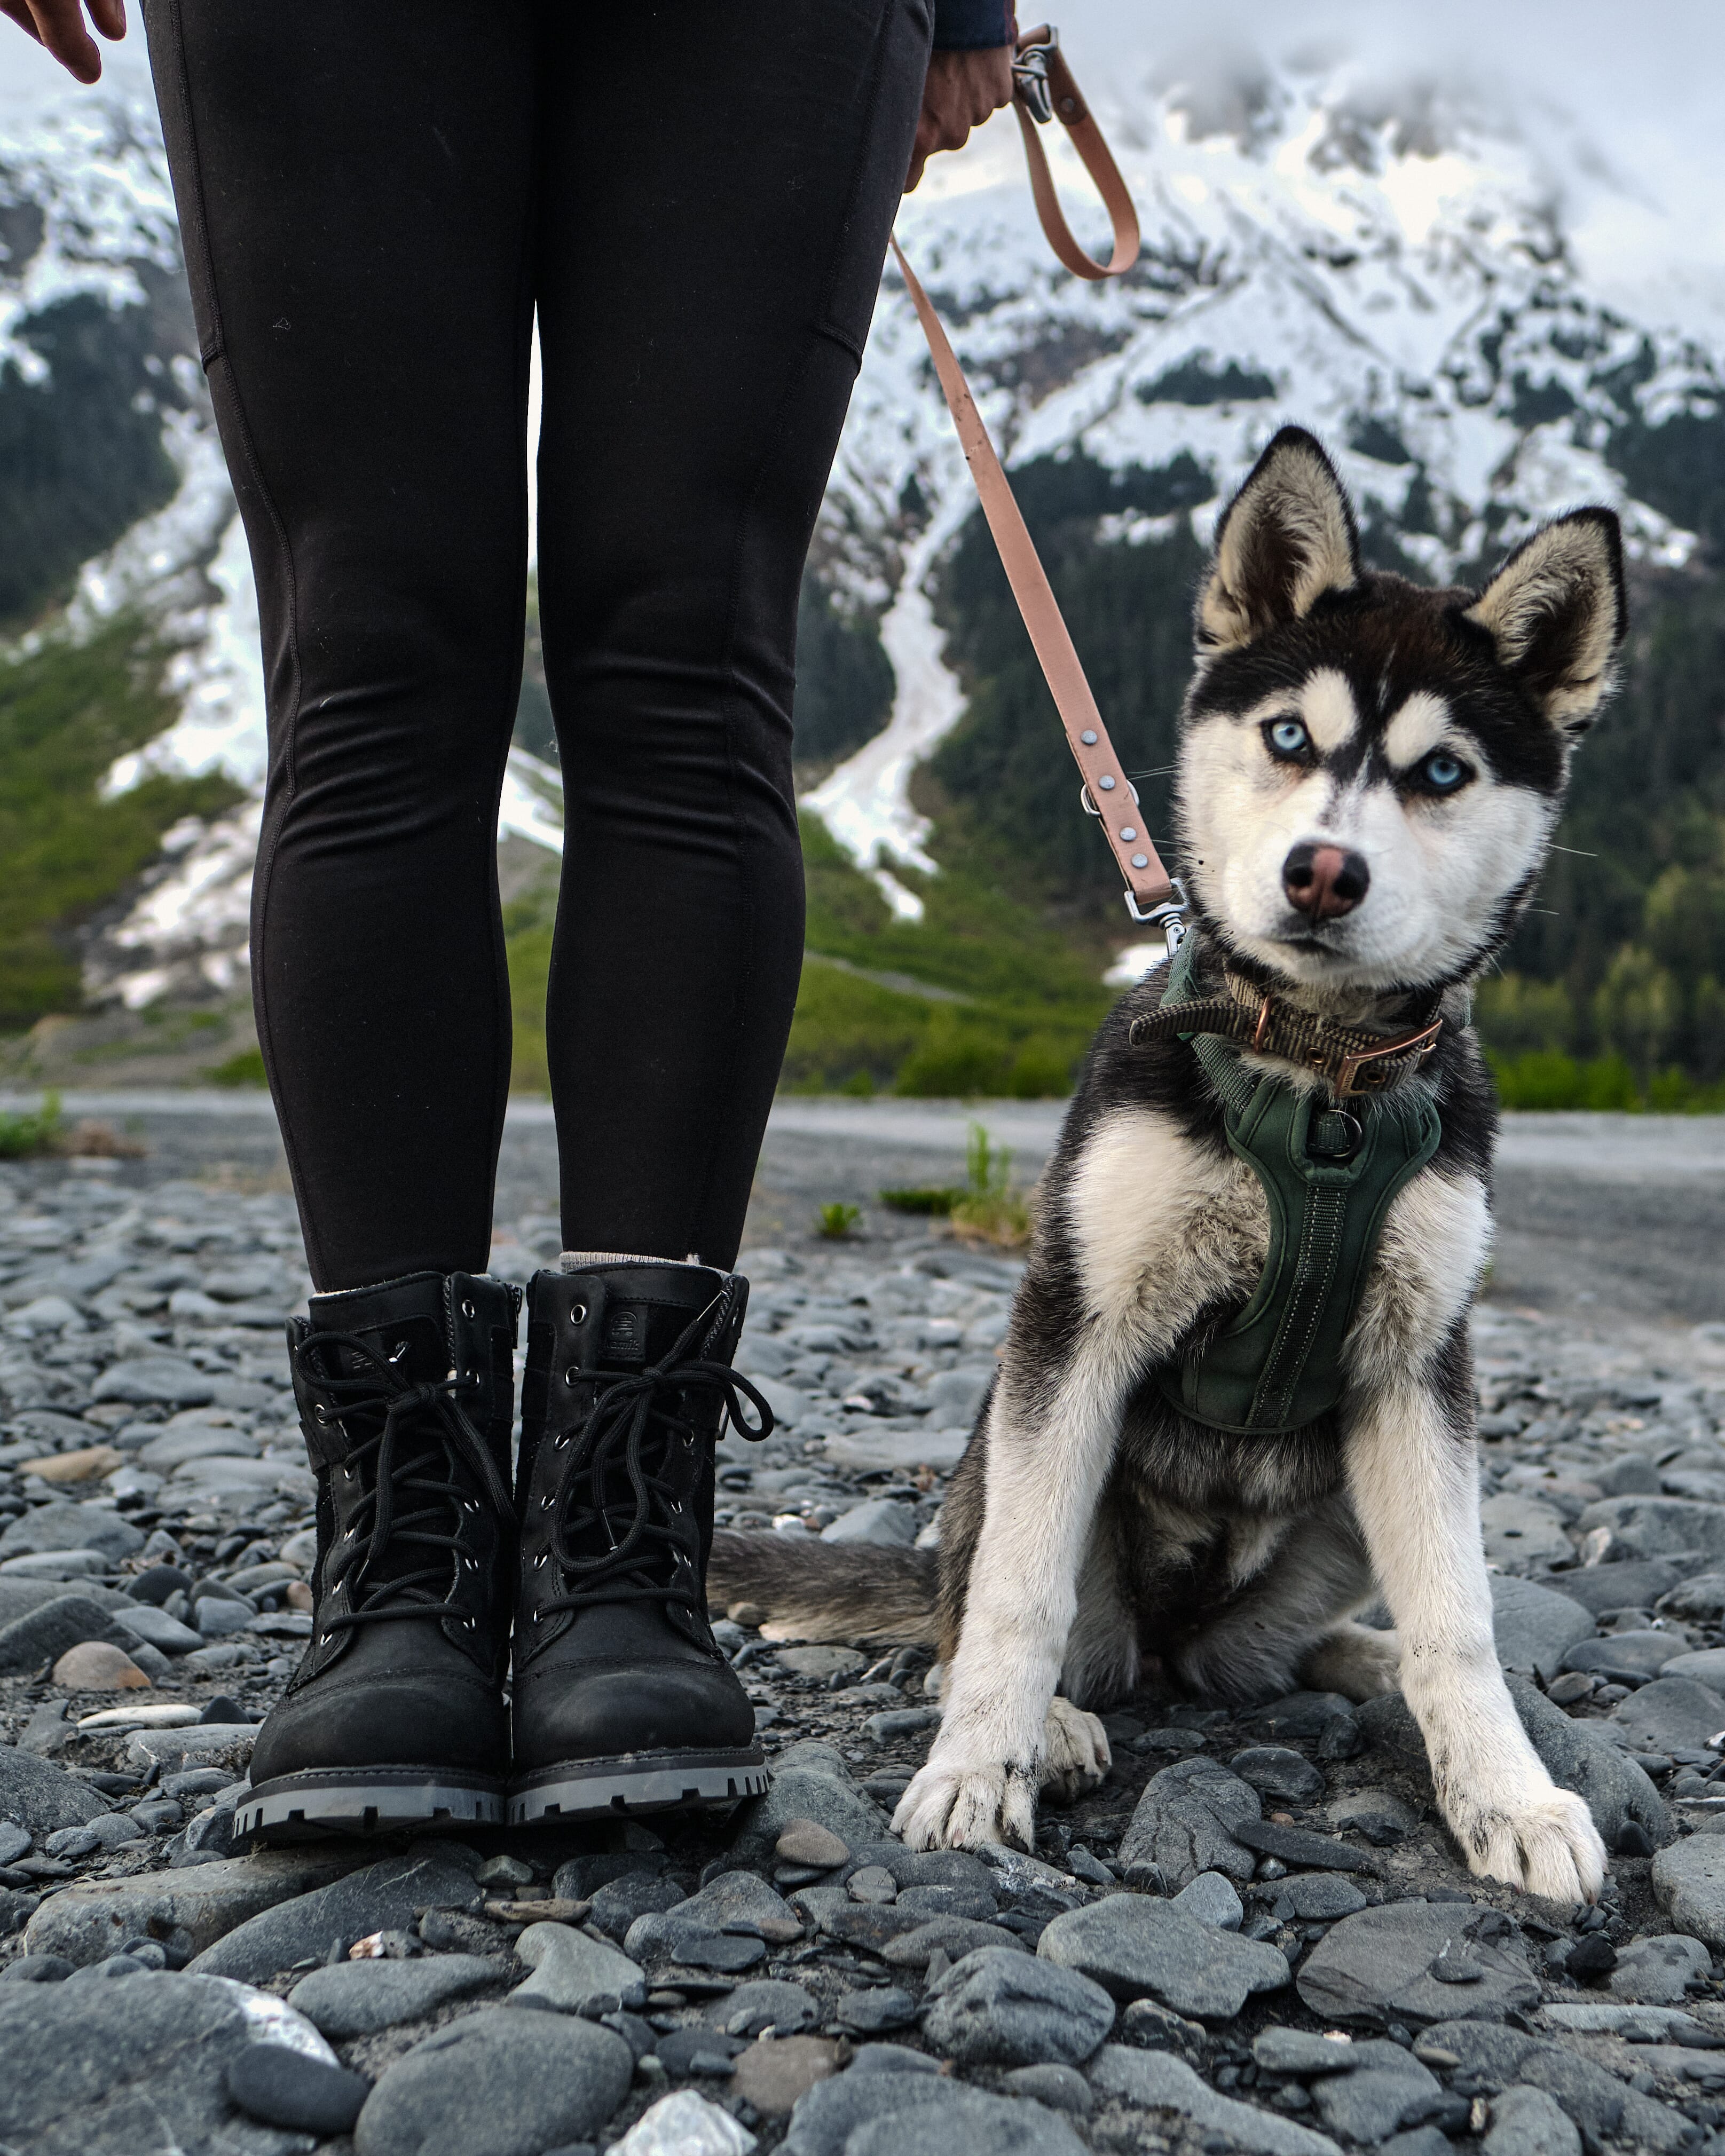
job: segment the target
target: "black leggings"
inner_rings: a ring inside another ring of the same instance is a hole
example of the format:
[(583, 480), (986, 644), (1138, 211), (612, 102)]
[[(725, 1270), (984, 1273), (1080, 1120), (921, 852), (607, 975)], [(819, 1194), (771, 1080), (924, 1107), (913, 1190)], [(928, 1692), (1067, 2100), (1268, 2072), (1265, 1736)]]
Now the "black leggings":
[(341, 1289), (420, 1269), (484, 1269), (511, 1037), (493, 846), (496, 803), (520, 684), (526, 541), (525, 434), (531, 328), (536, 307), (543, 358), (538, 576), (545, 656), (566, 787), (567, 839), (547, 1013), (566, 1241), (572, 1247), (732, 1260), (796, 994), (804, 908), (790, 767), (795, 613), (804, 557), (861, 353), (916, 124), (930, 38), (927, 0), (669, 0), (608, 8), (515, 0), (145, 0), (204, 363), (258, 577), (270, 728), (269, 792), (254, 899), (252, 964), (259, 1035), (318, 1286)]

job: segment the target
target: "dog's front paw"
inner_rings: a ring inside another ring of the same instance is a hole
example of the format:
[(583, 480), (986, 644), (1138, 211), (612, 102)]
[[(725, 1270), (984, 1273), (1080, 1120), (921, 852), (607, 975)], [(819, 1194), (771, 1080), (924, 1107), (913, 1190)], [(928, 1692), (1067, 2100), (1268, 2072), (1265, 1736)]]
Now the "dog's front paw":
[(1547, 1784), (1546, 1789), (1502, 1800), (1461, 1799), (1455, 1806), (1450, 1822), (1473, 1872), (1559, 1903), (1596, 1902), (1604, 1881), (1607, 1855), (1586, 1803), (1578, 1794)]
[(970, 1765), (932, 1756), (909, 1784), (895, 1812), (892, 1826), (911, 1849), (973, 1847), (988, 1841), (1034, 1849), (1036, 1768), (992, 1763)]
[(1100, 1720), (1058, 1695), (1051, 1702), (1045, 1722), (1043, 1758), (1040, 1770), (1042, 1794), (1054, 1803), (1072, 1804), (1103, 1779), (1112, 1761), (1108, 1740)]

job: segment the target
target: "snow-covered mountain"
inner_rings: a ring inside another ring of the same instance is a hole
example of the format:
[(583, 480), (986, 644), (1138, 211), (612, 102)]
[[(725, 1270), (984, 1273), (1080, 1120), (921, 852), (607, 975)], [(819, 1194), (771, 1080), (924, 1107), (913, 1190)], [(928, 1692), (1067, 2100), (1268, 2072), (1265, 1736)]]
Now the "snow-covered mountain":
[[(899, 234), (939, 305), (1009, 465), (1081, 453), (1167, 506), (1105, 518), (1101, 542), (1132, 544), (1191, 514), (1199, 534), (1276, 424), (1298, 418), (1332, 443), (1381, 551), (1440, 578), (1464, 569), (1554, 509), (1584, 500), (1611, 501), (1623, 514), (1631, 552), (1651, 565), (1681, 566), (1698, 544), (1656, 447), (1670, 421), (1712, 419), (1725, 396), (1725, 370), (1706, 330), (1675, 320), (1630, 321), (1589, 290), (1567, 239), (1566, 204), (1613, 184), (1601, 162), (1558, 114), (1506, 115), (1486, 98), (1433, 81), (1374, 80), (1348, 61), (1301, 67), (1219, 62), (1177, 79), (1087, 85), (1142, 211), (1145, 252), (1126, 280), (1086, 286), (1059, 270), (1036, 228), (1012, 121), (1004, 116), (906, 204)], [(930, 865), (927, 824), (910, 803), (909, 774), (963, 712), (927, 589), (973, 500), (906, 294), (889, 274), (821, 521), (814, 560), (842, 605), (876, 620), (899, 685), (888, 730), (836, 768), (809, 799), (845, 845), (876, 870), (901, 914), (919, 909), (891, 865)], [(64, 633), (128, 603), (172, 618), (180, 718), (158, 741), (116, 763), (109, 784), (124, 788), (147, 770), (226, 770), (254, 794), (263, 758), (250, 577), (194, 364), (184, 350), (153, 357), (161, 438), (179, 474), (178, 492), (84, 566)], [(0, 388), (43, 384), (55, 364), (32, 327), (73, 295), (98, 298), (116, 323), (154, 305), (177, 259), (160, 151), (146, 118), (83, 104), (22, 141), (0, 141)], [(90, 950), (89, 990), (136, 1004), (199, 983), (224, 987), (242, 967), (253, 801), (214, 825), (177, 828), (136, 907)], [(505, 828), (557, 844), (556, 775), (517, 753), (505, 804)], [(1074, 158), (1050, 145), (1076, 228), (1100, 243), (1100, 223)]]

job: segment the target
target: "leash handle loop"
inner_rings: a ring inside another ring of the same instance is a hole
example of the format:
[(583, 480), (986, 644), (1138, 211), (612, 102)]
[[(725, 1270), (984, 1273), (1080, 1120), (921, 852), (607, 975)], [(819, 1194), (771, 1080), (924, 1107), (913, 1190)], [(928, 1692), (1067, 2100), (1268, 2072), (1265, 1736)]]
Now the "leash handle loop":
[[(1132, 266), (1140, 251), (1141, 234), (1135, 207), (1105, 140), (1091, 114), (1059, 44), (1058, 32), (1045, 24), (1024, 34), (1017, 43), (1014, 67), (1014, 108), (1022, 136), (1033, 195), (1041, 226), (1055, 256), (1070, 272), (1087, 281), (1101, 281), (1122, 274)], [(1108, 262), (1098, 262), (1076, 241), (1066, 223), (1037, 129), (1052, 117), (1065, 129), (1110, 218), (1114, 239)]]

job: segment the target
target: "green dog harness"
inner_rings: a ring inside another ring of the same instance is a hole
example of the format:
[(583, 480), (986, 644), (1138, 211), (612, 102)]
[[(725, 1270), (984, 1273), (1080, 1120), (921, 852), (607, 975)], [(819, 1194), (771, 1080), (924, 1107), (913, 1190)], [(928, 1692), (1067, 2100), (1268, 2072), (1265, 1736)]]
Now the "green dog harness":
[[(1343, 1346), (1354, 1321), (1369, 1264), (1390, 1202), (1435, 1152), (1441, 1134), (1440, 1119), (1428, 1086), (1411, 1082), (1354, 1101), (1358, 1113), (1322, 1107), (1311, 1091), (1245, 1069), (1237, 1046), (1198, 1032), (1186, 1035), (1223, 1106), (1229, 1146), (1255, 1173), (1266, 1193), (1271, 1236), (1262, 1275), (1245, 1307), (1204, 1343), (1158, 1373), (1163, 1392), (1189, 1418), (1218, 1429), (1246, 1435), (1298, 1430), (1337, 1404), (1344, 1389)], [(1197, 939), (1189, 937), (1174, 959), (1161, 1007), (1167, 1010), (1188, 1001)]]

